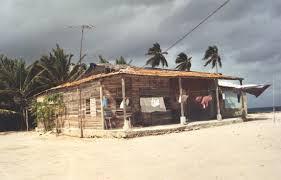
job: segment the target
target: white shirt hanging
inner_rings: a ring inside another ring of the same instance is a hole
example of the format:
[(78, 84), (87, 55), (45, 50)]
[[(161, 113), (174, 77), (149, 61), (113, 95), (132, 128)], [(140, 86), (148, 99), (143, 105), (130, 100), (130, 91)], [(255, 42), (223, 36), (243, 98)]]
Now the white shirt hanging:
[(180, 95), (178, 101), (180, 104), (182, 101), (182, 99)]
[(151, 105), (152, 107), (156, 107), (160, 106), (160, 102), (159, 98), (152, 98), (151, 101)]
[[(124, 100), (123, 99), (120, 105), (120, 109), (123, 109), (124, 107)], [(125, 101), (126, 101), (126, 106), (130, 105), (129, 104), (129, 100), (128, 97)]]
[(222, 99), (225, 100), (225, 93), (222, 93)]

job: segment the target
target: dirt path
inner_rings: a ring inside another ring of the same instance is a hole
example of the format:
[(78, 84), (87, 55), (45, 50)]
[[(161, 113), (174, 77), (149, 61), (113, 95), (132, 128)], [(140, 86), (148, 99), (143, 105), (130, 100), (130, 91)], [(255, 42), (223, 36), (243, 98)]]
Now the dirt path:
[(194, 180), (199, 179), (205, 180), (216, 179), (235, 180), (240, 179), (269, 180), (280, 179), (281, 175), (281, 122), (275, 124), (270, 120), (261, 120), (188, 132), (176, 133), (167, 135), (144, 137), (127, 140), (105, 139), (83, 139), (63, 137), (45, 136), (39, 136), (34, 133), (0, 133), (0, 176), (1, 180), (11, 180), (24, 179), (28, 180), (63, 179), (69, 180), (73, 179), (96, 179), (100, 180), (113, 179), (129, 180), (136, 179), (159, 179), (163, 180), (190, 179)]

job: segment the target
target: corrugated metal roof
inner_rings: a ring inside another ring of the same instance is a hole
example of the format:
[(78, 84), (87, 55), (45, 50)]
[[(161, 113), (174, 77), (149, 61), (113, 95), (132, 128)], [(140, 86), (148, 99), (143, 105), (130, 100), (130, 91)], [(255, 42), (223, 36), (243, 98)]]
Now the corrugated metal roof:
[(242, 78), (230, 76), (226, 76), (221, 74), (212, 73), (189, 71), (181, 71), (162, 69), (151, 69), (132, 67), (126, 67), (128, 68), (120, 69), (119, 71), (108, 73), (99, 74), (90, 76), (73, 82), (69, 82), (56, 87), (50, 89), (57, 89), (76, 86), (90, 81), (104, 78), (109, 77), (120, 74), (134, 75), (141, 76), (146, 76), (167, 77), (174, 77), (191, 78), (212, 79), (217, 79), (236, 80), (240, 80), (244, 78)]

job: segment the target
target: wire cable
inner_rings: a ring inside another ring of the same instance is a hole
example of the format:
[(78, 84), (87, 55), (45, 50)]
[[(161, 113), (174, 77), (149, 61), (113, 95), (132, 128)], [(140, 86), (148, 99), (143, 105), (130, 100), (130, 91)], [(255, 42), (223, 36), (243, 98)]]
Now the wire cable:
[(182, 37), (176, 41), (171, 46), (167, 48), (165, 52), (166, 52), (172, 48), (177, 44), (184, 39), (189, 35), (195, 30), (202, 24), (206, 21), (212, 16), (216, 13), (222, 8), (229, 2), (231, 1), (229, 0), (227, 0), (217, 8), (211, 13), (206, 17), (197, 25), (193, 28), (187, 33)]

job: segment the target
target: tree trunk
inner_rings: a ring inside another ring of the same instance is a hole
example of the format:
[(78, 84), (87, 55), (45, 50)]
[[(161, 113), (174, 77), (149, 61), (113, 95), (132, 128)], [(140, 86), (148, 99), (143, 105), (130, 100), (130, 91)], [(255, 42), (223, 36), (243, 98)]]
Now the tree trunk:
[(26, 127), (26, 131), (30, 130), (29, 129), (28, 116), (28, 111), (29, 110), (25, 109), (25, 119)]
[(216, 62), (216, 73), (218, 73), (218, 66)]
[(24, 128), (24, 123), (26, 126), (26, 113), (24, 108), (22, 109), (21, 110), (22, 116), (21, 114), (22, 123), (21, 130), (25, 129)]
[(57, 115), (55, 115), (56, 119), (56, 124), (55, 122), (56, 130), (56, 135), (60, 134), (59, 133), (58, 126), (59, 120), (59, 116)]
[[(215, 80), (216, 88), (216, 94), (217, 108), (217, 120), (222, 120), (222, 118), (220, 110), (219, 94), (219, 88), (218, 79)], [(218, 73), (218, 66), (216, 62), (216, 73)]]
[(43, 119), (44, 130), (47, 131), (47, 126), (46, 121), (47, 120)]

